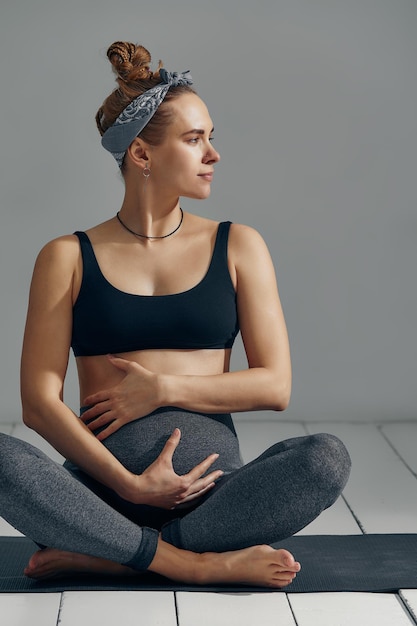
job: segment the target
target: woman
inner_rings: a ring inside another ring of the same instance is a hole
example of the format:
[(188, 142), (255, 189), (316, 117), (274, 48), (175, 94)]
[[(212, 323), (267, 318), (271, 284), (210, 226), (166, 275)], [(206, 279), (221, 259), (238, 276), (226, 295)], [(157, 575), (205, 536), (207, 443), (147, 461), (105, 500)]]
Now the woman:
[[(243, 467), (230, 412), (287, 408), (290, 396), (291, 376), (288, 340), (271, 260), (263, 240), (254, 229), (228, 222), (218, 223), (181, 211), (179, 197), (203, 199), (209, 196), (214, 167), (220, 158), (212, 143), (213, 125), (205, 105), (192, 88), (190, 73), (151, 72), (149, 51), (132, 43), (117, 42), (108, 49), (108, 57), (117, 74), (118, 88), (106, 99), (96, 118), (103, 145), (117, 159), (125, 184), (125, 196), (117, 216), (83, 233), (61, 237), (47, 244), (38, 256), (33, 276), (23, 350), (21, 383), (24, 422), (48, 440), (67, 460), (62, 468), (26, 443), (3, 435), (1, 439), (1, 475), (0, 514), (41, 546), (24, 571), (34, 579), (79, 571), (128, 574), (148, 570), (188, 583), (237, 582), (282, 588), (293, 580), (301, 566), (288, 551), (267, 545), (296, 533), (336, 500), (347, 481), (350, 461), (342, 442), (327, 434), (294, 439), (274, 445), (254, 461)], [(70, 346), (76, 355), (82, 403), (81, 420), (63, 402), (63, 387)], [(240, 328), (249, 366), (247, 370), (229, 372), (231, 347)]]

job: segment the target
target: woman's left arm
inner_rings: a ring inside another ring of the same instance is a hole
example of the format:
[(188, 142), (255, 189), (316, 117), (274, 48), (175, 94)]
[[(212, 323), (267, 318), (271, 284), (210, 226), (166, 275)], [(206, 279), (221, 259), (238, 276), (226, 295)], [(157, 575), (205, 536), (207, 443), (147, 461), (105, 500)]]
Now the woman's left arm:
[(230, 230), (228, 251), (230, 274), (236, 286), (239, 322), (249, 369), (206, 376), (194, 375), (156, 374), (133, 362), (115, 357), (109, 357), (114, 365), (125, 372), (124, 380), (113, 389), (101, 391), (86, 398), (85, 403), (96, 405), (82, 416), (92, 430), (107, 426), (97, 437), (102, 441), (126, 423), (139, 418), (137, 406), (143, 406), (145, 414), (161, 406), (174, 406), (207, 413), (222, 413), (258, 410), (283, 410), (288, 406), (291, 392), (291, 366), (289, 344), (285, 321), (279, 297), (274, 268), (267, 246), (260, 235), (254, 230), (246, 226), (233, 224)]
[(165, 395), (168, 405), (204, 412), (233, 412), (257, 410), (283, 410), (288, 407), (291, 391), (291, 367), (290, 352), (287, 331), (279, 296), (274, 268), (267, 246), (258, 232), (249, 227), (233, 223), (230, 230), (228, 254), (232, 279), (236, 286), (239, 323), (248, 363), (248, 369), (211, 376), (170, 376), (162, 377), (162, 384), (165, 388)]

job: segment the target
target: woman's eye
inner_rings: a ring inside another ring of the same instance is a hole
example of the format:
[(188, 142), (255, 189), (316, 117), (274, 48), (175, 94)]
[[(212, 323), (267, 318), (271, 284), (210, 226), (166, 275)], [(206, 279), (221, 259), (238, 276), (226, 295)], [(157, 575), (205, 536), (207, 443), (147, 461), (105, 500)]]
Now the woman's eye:
[[(201, 142), (202, 141), (202, 137), (199, 136), (188, 139), (190, 140), (187, 141), (192, 144), (197, 144)], [(214, 140), (214, 137), (212, 136), (208, 138), (208, 141), (211, 142)]]

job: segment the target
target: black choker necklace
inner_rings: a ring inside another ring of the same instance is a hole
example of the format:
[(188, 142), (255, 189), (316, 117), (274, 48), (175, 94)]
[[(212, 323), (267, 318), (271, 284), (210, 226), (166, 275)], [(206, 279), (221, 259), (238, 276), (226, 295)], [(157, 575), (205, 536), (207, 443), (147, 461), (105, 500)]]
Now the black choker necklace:
[(179, 230), (182, 224), (184, 215), (183, 211), (181, 207), (180, 207), (181, 216), (180, 221), (178, 225), (174, 230), (167, 234), (162, 236), (150, 236), (138, 233), (130, 229), (122, 220), (120, 216), (119, 212), (117, 212), (116, 216), (121, 225), (129, 232), (137, 237), (148, 239), (163, 239), (169, 237)]

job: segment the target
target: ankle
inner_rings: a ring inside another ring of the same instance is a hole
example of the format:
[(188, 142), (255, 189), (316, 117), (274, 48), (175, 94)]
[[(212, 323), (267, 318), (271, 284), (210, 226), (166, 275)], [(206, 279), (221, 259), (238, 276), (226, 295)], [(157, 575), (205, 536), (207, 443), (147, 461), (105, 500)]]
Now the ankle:
[(206, 552), (196, 555), (199, 557), (196, 564), (196, 571), (195, 575), (199, 585), (214, 583), (212, 582), (217, 582), (223, 579), (227, 580), (229, 578), (231, 570), (231, 563), (228, 557), (229, 553), (224, 553)]
[(179, 549), (159, 538), (158, 543), (157, 550), (148, 570), (152, 571), (174, 580), (185, 582), (198, 583), (201, 573), (201, 555), (187, 550)]

